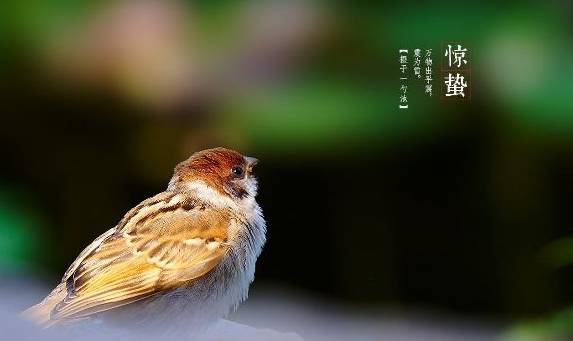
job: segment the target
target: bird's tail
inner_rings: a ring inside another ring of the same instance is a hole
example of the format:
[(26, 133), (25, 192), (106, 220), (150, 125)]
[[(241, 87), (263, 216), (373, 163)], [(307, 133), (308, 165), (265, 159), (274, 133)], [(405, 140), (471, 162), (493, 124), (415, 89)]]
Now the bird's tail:
[(22, 317), (46, 328), (58, 323), (58, 321), (50, 319), (51, 313), (55, 306), (64, 299), (67, 293), (64, 282), (55, 288), (43, 301), (27, 309), (21, 313)]

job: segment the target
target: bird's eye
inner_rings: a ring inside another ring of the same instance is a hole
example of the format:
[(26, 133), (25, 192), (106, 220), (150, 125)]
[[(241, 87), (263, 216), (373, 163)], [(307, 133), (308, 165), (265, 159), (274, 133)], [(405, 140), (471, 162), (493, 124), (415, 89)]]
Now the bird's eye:
[(240, 166), (234, 166), (232, 169), (232, 173), (237, 176), (242, 176), (244, 172), (243, 168)]

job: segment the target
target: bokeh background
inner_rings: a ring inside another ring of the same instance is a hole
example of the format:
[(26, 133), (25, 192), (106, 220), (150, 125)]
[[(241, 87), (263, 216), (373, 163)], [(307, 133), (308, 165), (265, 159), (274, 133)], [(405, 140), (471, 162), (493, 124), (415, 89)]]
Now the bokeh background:
[[(333, 307), (351, 310), (350, 317), (387, 312), (407, 320), (412, 313), (443, 317), (454, 325), (474, 323), (500, 337), (545, 339), (573, 331), (573, 270), (568, 266), (573, 259), (570, 198), (573, 191), (573, 9), (569, 0), (502, 4), (492, 1), (380, 4), (358, 1), (64, 1), (29, 1), (3, 0), (0, 5), (0, 267), (5, 288), (24, 279), (45, 285), (36, 298), (51, 287), (83, 247), (117, 222), (129, 208), (165, 188), (175, 164), (199, 149), (223, 145), (262, 159), (258, 172), (261, 184), (259, 199), (268, 221), (268, 242), (258, 263), (257, 279), (252, 289), (253, 301), (264, 308), (267, 300), (321, 302), (316, 317)], [(444, 41), (462, 41), (472, 54), (472, 101), (451, 102), (424, 96), (421, 86), (409, 93), (410, 109), (398, 110), (399, 86), (398, 48), (433, 48), (436, 63)], [(384, 335), (383, 317), (370, 322)], [(255, 313), (244, 318), (254, 325), (260, 320)], [(399, 338), (401, 329), (391, 331)]]

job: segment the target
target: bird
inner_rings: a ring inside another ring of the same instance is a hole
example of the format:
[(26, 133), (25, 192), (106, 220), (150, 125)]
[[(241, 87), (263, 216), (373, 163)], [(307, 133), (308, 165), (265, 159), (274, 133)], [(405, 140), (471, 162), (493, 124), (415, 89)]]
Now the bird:
[(258, 183), (253, 171), (259, 160), (229, 149), (218, 147), (197, 152), (176, 166), (166, 190), (143, 201), (125, 214), (118, 224), (98, 237), (84, 249), (66, 271), (58, 285), (39, 303), (25, 310), (21, 315), (45, 327), (67, 325), (86, 320), (99, 320), (122, 326), (135, 326), (141, 330), (162, 329), (193, 326), (199, 328), (226, 316), (247, 298), (249, 287), (254, 279), (256, 261), (266, 241), (266, 223), (261, 209), (256, 200)]

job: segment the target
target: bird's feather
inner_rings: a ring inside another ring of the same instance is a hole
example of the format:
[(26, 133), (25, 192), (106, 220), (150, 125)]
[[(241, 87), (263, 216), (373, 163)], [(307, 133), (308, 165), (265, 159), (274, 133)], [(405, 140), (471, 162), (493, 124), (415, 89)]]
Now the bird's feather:
[(29, 316), (41, 321), (56, 321), (83, 318), (93, 314), (122, 306), (148, 297), (158, 292), (176, 288), (189, 283), (207, 273), (220, 263), (227, 249), (228, 229), (231, 219), (229, 213), (193, 200), (187, 196), (171, 192), (164, 192), (143, 202), (128, 212), (119, 224), (99, 237), (85, 249), (67, 271), (60, 285), (52, 292), (54, 299), (46, 300), (29, 310)]

